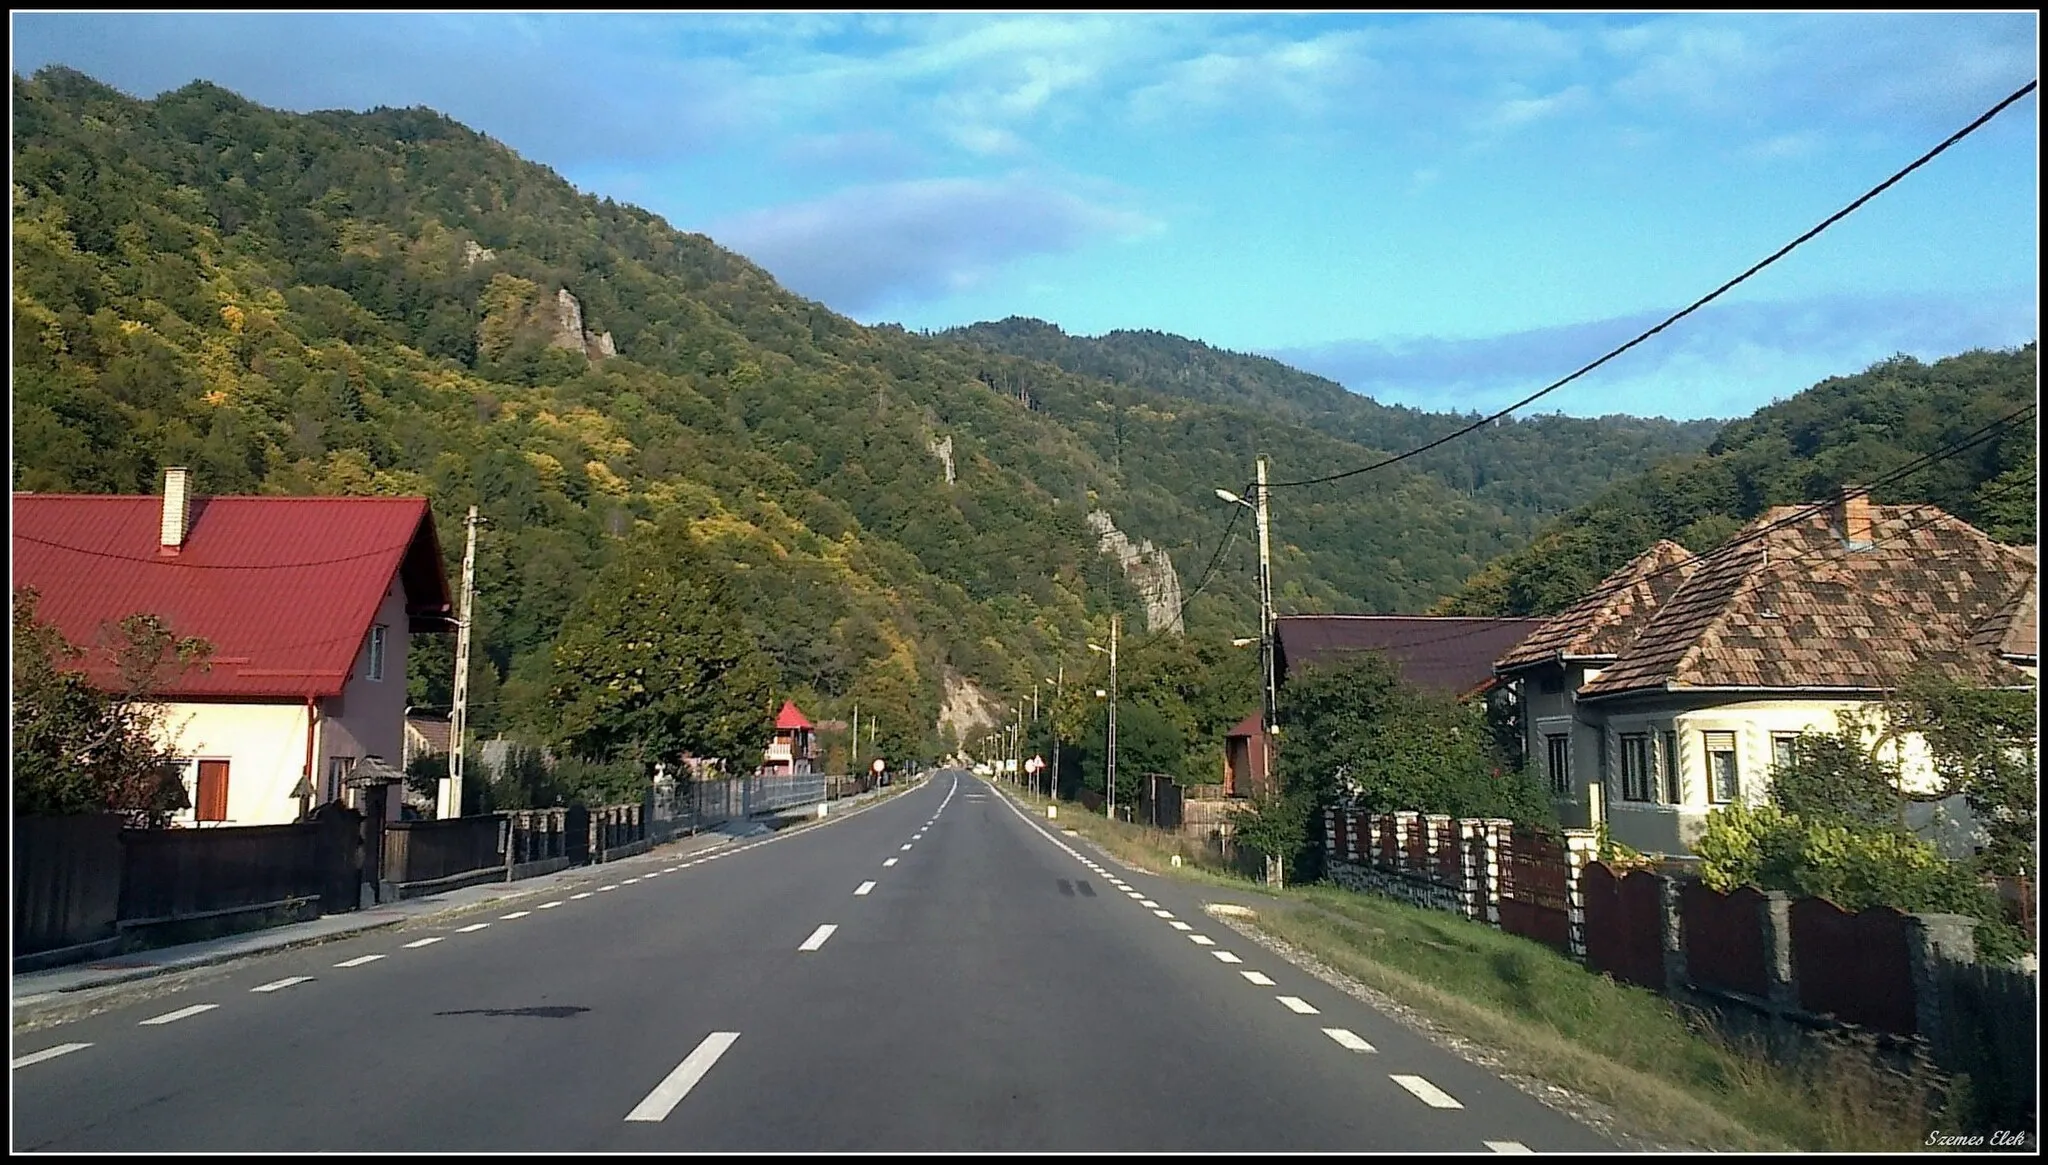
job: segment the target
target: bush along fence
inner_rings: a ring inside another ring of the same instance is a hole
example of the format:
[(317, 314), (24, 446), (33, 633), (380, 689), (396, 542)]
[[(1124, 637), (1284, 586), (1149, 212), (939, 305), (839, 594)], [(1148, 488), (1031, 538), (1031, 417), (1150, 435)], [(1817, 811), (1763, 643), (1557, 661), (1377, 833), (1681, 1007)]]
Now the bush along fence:
[(1862, 1032), (1923, 1047), (1943, 1070), (1970, 1077), (1972, 1107), (1983, 1119), (2011, 1122), (2034, 1120), (2038, 978), (2022, 970), (1975, 963), (1974, 918), (1948, 914), (1913, 914), (1882, 907), (1849, 913), (1824, 900), (1742, 888), (1723, 894), (1694, 879), (1639, 870), (1618, 873), (1598, 861), (1595, 833), (1568, 829), (1551, 836), (1504, 821), (1334, 808), (1324, 811), (1324, 842), (1332, 879), (1341, 885), (1449, 911), (1544, 943), (1615, 979), (1726, 1013), (1731, 1007), (1777, 1025)]

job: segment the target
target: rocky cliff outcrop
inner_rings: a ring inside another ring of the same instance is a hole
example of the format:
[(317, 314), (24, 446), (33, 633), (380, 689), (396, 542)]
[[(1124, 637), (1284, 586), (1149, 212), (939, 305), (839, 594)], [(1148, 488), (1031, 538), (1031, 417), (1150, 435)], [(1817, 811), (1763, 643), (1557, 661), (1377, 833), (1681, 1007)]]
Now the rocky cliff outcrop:
[(943, 438), (933, 436), (928, 443), (928, 450), (943, 464), (945, 482), (949, 485), (954, 484), (956, 477), (952, 439), (949, 435)]
[(552, 347), (580, 351), (593, 361), (617, 354), (613, 339), (609, 331), (594, 335), (586, 330), (580, 302), (565, 288), (557, 290), (554, 314), (554, 331), (549, 342)]
[(1167, 553), (1156, 549), (1149, 541), (1134, 542), (1116, 527), (1108, 514), (1099, 510), (1088, 513), (1087, 522), (1097, 533), (1099, 550), (1117, 559), (1128, 581), (1137, 589), (1145, 604), (1148, 631), (1171, 630), (1177, 634), (1184, 630), (1181, 614), (1182, 596), (1180, 582)]

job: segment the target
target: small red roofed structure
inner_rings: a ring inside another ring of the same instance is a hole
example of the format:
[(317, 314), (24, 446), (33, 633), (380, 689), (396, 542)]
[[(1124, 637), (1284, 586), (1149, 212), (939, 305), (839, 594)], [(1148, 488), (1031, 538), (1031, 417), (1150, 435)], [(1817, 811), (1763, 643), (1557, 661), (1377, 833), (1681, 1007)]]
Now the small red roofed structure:
[(808, 774), (814, 771), (816, 756), (815, 728), (792, 701), (786, 700), (776, 719), (773, 740), (764, 753), (764, 761), (760, 770), (763, 775), (781, 775)]

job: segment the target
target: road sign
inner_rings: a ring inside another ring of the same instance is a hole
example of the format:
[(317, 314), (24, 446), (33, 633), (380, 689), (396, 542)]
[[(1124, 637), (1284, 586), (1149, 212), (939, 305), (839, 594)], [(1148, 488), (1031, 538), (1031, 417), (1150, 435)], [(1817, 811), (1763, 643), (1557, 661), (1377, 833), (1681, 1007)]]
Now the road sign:
[(871, 769), (874, 773), (879, 774), (885, 770), (885, 763), (883, 759), (877, 758), (872, 762)]

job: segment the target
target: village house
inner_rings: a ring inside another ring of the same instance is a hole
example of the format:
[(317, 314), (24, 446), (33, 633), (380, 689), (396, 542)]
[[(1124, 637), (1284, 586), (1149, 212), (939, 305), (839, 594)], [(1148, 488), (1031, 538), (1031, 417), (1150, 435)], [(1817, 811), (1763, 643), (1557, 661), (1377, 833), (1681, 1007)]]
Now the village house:
[[(405, 718), (409, 635), (455, 630), (441, 550), (427, 499), (382, 497), (194, 497), (186, 469), (171, 468), (162, 497), (17, 493), (13, 499), (14, 586), (40, 592), (40, 612), (75, 646), (93, 648), (105, 628), (136, 612), (160, 616), (176, 635), (202, 637), (213, 646), (209, 665), (179, 673), (155, 693), (192, 802), (180, 825), (273, 825), (297, 820), (315, 804), (366, 799), (351, 778), (389, 781), (407, 753)], [(399, 818), (400, 797), (380, 796), (387, 819)], [(105, 659), (93, 659), (87, 674), (110, 680)]]
[[(1494, 674), (1493, 661), (1543, 624), (1541, 619), (1516, 618), (1363, 615), (1293, 615), (1275, 619), (1275, 686), (1283, 691), (1290, 675), (1306, 665), (1342, 663), (1344, 657), (1367, 651), (1383, 653), (1406, 683), (1459, 698), (1517, 699), (1517, 694)], [(1271, 786), (1266, 770), (1261, 715), (1255, 711), (1227, 732), (1223, 768), (1224, 797), (1240, 797)]]
[[(1522, 683), (1527, 752), (1548, 784), (1563, 824), (1587, 828), (1605, 822), (1616, 840), (1646, 852), (1687, 856), (1714, 808), (1765, 799), (1773, 766), (1789, 760), (1801, 731), (1840, 731), (1840, 714), (1869, 715), (1911, 674), (1925, 670), (1974, 687), (2015, 689), (2030, 686), (2037, 671), (2034, 551), (2001, 544), (1932, 505), (1873, 505), (1862, 491), (1845, 487), (1831, 505), (1774, 506), (1718, 551), (1696, 557), (1675, 542), (1659, 541), (1496, 661), (1498, 675)], [(1959, 796), (1915, 806), (1907, 822), (1955, 858), (1969, 855), (1982, 839)], [(1909, 792), (1932, 793), (1934, 780), (1923, 742), (1910, 736), (1885, 746)]]

